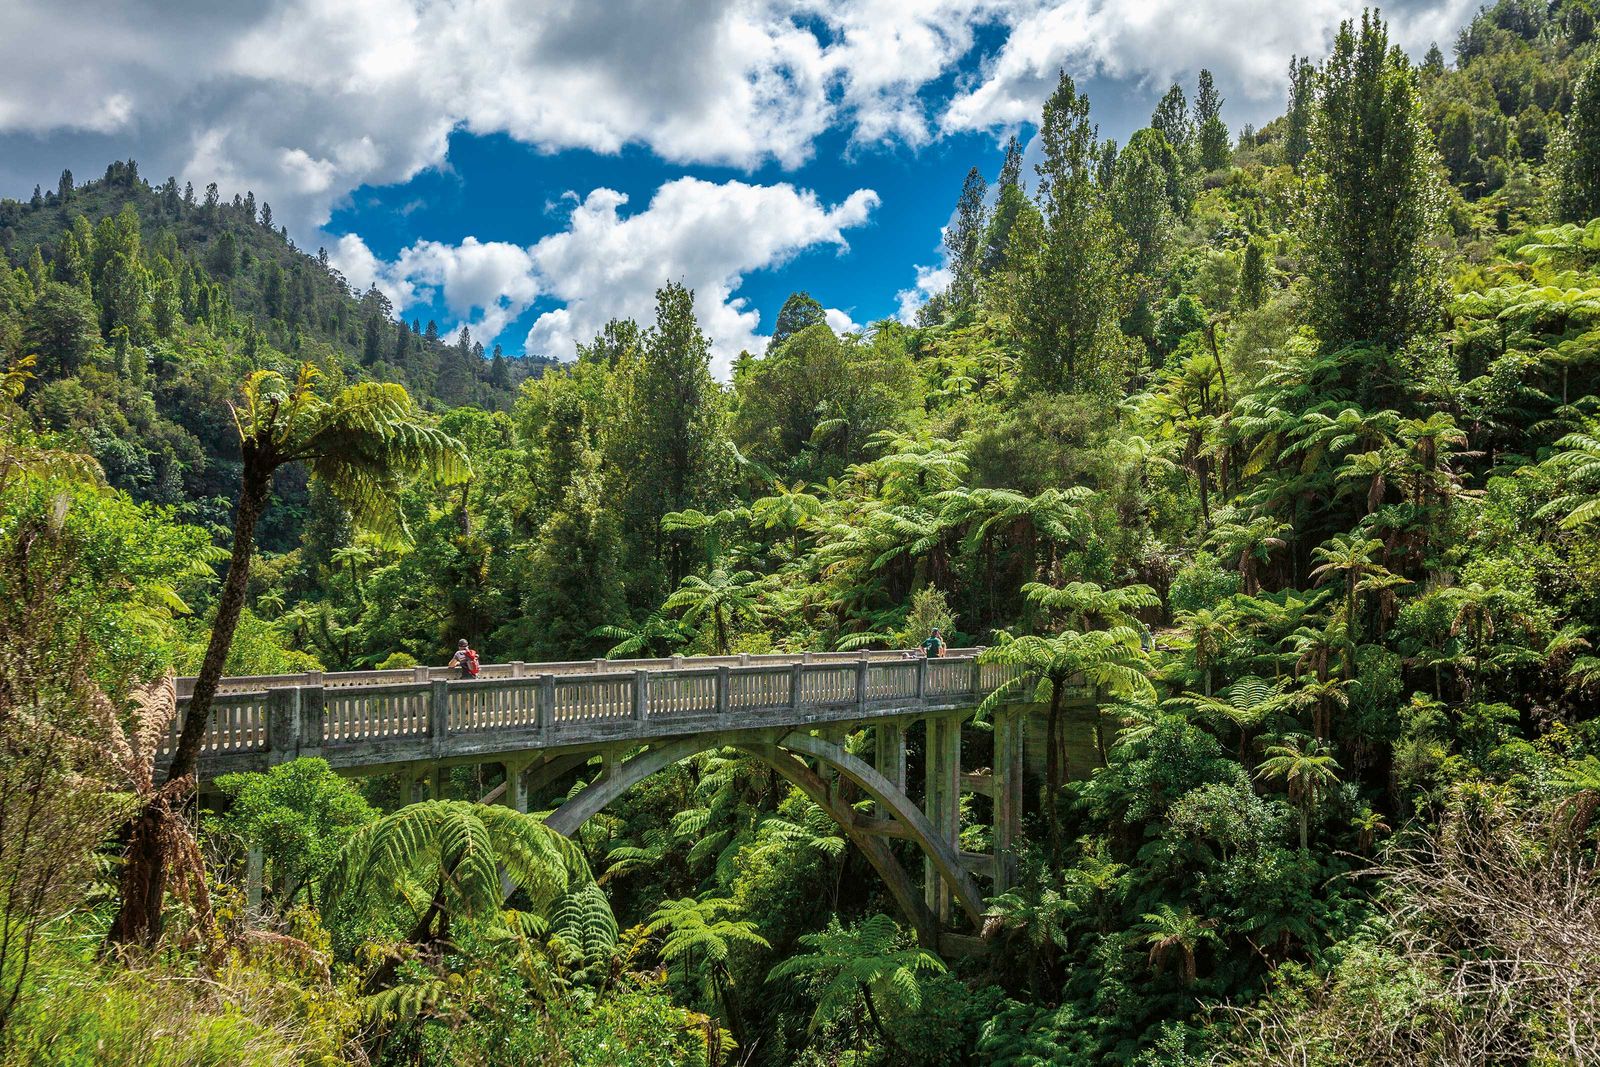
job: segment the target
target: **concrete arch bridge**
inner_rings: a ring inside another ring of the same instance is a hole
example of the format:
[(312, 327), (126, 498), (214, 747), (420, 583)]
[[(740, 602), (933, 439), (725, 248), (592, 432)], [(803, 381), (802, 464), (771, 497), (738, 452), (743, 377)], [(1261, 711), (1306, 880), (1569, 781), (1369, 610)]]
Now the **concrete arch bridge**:
[[(762, 760), (826, 811), (877, 871), (922, 944), (950, 953), (973, 949), (985, 897), (1006, 889), (1015, 871), (1011, 847), (1022, 813), (1025, 769), (1042, 763), (1042, 734), (1030, 704), (1005, 704), (994, 714), (992, 769), (962, 772), (962, 728), (982, 699), (1015, 675), (1009, 666), (978, 663), (976, 649), (959, 649), (935, 660), (904, 651), (492, 664), (468, 681), (440, 668), (228, 678), (218, 693), (200, 762), (201, 781), (232, 771), (259, 770), (300, 756), (319, 756), (344, 775), (398, 774), (411, 794), (439, 795), (443, 771), (461, 764), (501, 764), (505, 783), (487, 797), (526, 811), (529, 800), (599, 755), (601, 773), (547, 817), (547, 825), (567, 835), (645, 778), (697, 753), (731, 747)], [(980, 854), (960, 850), (960, 801), (964, 791), (992, 798), (991, 852)], [(919, 790), (907, 781), (906, 738), (911, 731), (923, 731), (924, 773)], [(846, 752), (841, 739), (862, 726), (873, 730), (874, 759), (866, 760)], [(914, 880), (889, 844), (894, 840), (911, 841), (923, 856), (922, 878)], [(1080, 690), (1067, 700), (1074, 713), (1094, 712), (1093, 693)], [(848, 799), (852, 791), (872, 798), (874, 812), (863, 816)], [(179, 679), (180, 720), (193, 679)], [(175, 723), (162, 753), (176, 743)]]

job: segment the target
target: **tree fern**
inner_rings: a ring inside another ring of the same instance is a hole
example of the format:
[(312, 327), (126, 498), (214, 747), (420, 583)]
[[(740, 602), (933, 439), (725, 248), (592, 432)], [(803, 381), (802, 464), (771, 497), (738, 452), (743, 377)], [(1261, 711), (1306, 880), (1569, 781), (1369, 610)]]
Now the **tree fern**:
[[(494, 924), (500, 920), (504, 896), (501, 873), (528, 898), (535, 913), (542, 913), (565, 892), (592, 880), (577, 846), (536, 819), (505, 807), (457, 801), (429, 801), (407, 807), (353, 833), (323, 884), (328, 900), (380, 918), (397, 903), (412, 912), (415, 924), (405, 937), (411, 942), (426, 943), (442, 937), (452, 919)], [(379, 989), (391, 980), (399, 959), (393, 956), (369, 978), (369, 985)]]
[(446, 978), (431, 975), (414, 981), (407, 981), (361, 998), (361, 1009), (365, 1021), (372, 1026), (389, 1026), (397, 1022), (411, 1021), (432, 1013), (437, 1006), (452, 995), (452, 983)]
[(719, 914), (734, 908), (733, 901), (721, 898), (683, 898), (662, 903), (652, 915), (646, 928), (651, 934), (666, 933), (660, 955), (665, 962), (683, 961), (686, 975), (690, 961), (697, 955), (703, 960), (719, 963), (726, 961), (731, 945), (740, 942), (767, 949), (770, 945), (757, 931), (756, 925), (751, 921), (719, 918)]
[(799, 938), (808, 951), (785, 959), (769, 972), (768, 981), (801, 976), (815, 978), (820, 986), (817, 1007), (811, 1019), (812, 1030), (849, 1009), (861, 997), (882, 1037), (892, 1041), (877, 1011), (880, 1003), (900, 1013), (916, 1012), (921, 1006), (921, 987), (918, 977), (921, 972), (942, 972), (945, 966), (937, 957), (922, 949), (902, 947), (902, 934), (896, 923), (886, 915), (876, 914), (848, 929), (841, 926), (835, 915), (826, 930)]
[(580, 979), (596, 973), (608, 964), (618, 944), (618, 925), (604, 892), (594, 883), (588, 882), (568, 891), (557, 900), (550, 912), (550, 930), (573, 954), (580, 963), (576, 977)]

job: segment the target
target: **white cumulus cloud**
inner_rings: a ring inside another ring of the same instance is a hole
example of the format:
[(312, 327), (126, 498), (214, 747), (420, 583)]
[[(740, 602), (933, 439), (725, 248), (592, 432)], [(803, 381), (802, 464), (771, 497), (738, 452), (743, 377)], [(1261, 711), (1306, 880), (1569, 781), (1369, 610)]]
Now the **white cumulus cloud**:
[[(456, 246), (420, 240), (388, 262), (376, 257), (358, 236), (345, 236), (329, 252), (333, 262), (358, 290), (376, 284), (398, 308), (431, 303), (439, 294), (450, 311), (480, 335), (492, 336), (544, 296), (561, 304), (537, 316), (527, 336), (526, 351), (569, 359), (612, 318), (630, 317), (647, 326), (652, 321), (656, 291), (667, 282), (680, 282), (695, 291), (697, 314), (712, 343), (714, 370), (723, 377), (740, 350), (759, 351), (766, 344), (759, 312), (737, 293), (747, 273), (778, 267), (805, 250), (821, 246), (847, 250), (845, 231), (865, 223), (878, 202), (877, 193), (862, 188), (831, 207), (813, 193), (788, 184), (762, 185), (681, 178), (662, 185), (643, 209), (627, 214), (628, 197), (611, 189), (595, 189), (576, 202), (563, 229), (527, 247), (468, 238)], [(836, 329), (856, 327), (842, 311), (827, 312)]]
[(845, 311), (834, 308), (824, 308), (825, 323), (837, 334), (861, 332), (862, 327)]
[[(982, 60), (980, 75), (947, 102), (941, 120), (944, 130), (980, 130), (1037, 120), (1043, 98), (1054, 88), (1060, 69), (1079, 79), (1096, 76), (1158, 90), (1175, 79), (1189, 84), (1202, 66), (1213, 71), (1224, 94), (1237, 104), (1281, 104), (1286, 94), (1288, 58), (1294, 55), (1322, 58), (1341, 20), (1360, 17), (1362, 4), (1356, 0), (1306, 0), (1290, 5), (1271, 0), (1225, 0), (1200, 4), (1189, 0), (1073, 0), (1067, 3), (1041, 4), (1017, 17), (999, 50)], [(1434, 41), (1447, 41), (1479, 5), (1479, 0), (1415, 0), (1384, 7), (1394, 41), (1415, 51)]]
[(915, 279), (911, 286), (898, 292), (896, 296), (898, 306), (896, 316), (900, 321), (909, 325), (914, 324), (918, 310), (932, 297), (947, 288), (953, 279), (953, 273), (945, 266), (917, 265)]

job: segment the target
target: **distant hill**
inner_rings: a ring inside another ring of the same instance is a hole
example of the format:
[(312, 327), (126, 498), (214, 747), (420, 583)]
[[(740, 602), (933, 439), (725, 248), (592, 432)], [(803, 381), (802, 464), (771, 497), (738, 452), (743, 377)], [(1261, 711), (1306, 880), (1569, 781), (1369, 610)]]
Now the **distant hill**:
[[(237, 484), (237, 440), (226, 409), (244, 375), (264, 366), (288, 370), (309, 359), (336, 379), (367, 378), (400, 382), (423, 406), (440, 411), (463, 406), (508, 411), (522, 380), (558, 364), (554, 360), (486, 354), (464, 328), (453, 338), (440, 338), (434, 322), (401, 322), (380, 292), (355, 293), (325, 257), (300, 251), (251, 194), (222, 203), (213, 184), (198, 194), (172, 179), (152, 188), (131, 161), (112, 163), (101, 178), (79, 185), (65, 172), (53, 190), (38, 189), (29, 201), (0, 200), (0, 362), (36, 357), (26, 403), (37, 429), (96, 457), (111, 485), (141, 499), (174, 506), (191, 522), (224, 523)], [(276, 485), (280, 502), (262, 539), (267, 548), (287, 549), (297, 538), (310, 501), (302, 472), (290, 471)]]
[(292, 353), (314, 340), (338, 350), (375, 377), (400, 380), (422, 400), (449, 406), (470, 403), (492, 408), (508, 406), (519, 381), (559, 362), (545, 357), (498, 357), (469, 339), (464, 355), (454, 338), (440, 338), (434, 322), (401, 322), (388, 302), (377, 290), (355, 293), (321, 251), (314, 255), (297, 248), (284, 229), (274, 225), (270, 205), (256, 203), (252, 193), (222, 202), (214, 184), (198, 192), (170, 178), (154, 187), (139, 175), (136, 161), (110, 163), (103, 177), (77, 186), (66, 171), (52, 190), (38, 188), (30, 201), (0, 200), (0, 246), (14, 267), (24, 267), (36, 246), (46, 264), (54, 264), (64, 238), (80, 215), (90, 228), (130, 206), (138, 216), (144, 246), (166, 257), (180, 273), (186, 262), (197, 278), (221, 286), (234, 318), (274, 348)]

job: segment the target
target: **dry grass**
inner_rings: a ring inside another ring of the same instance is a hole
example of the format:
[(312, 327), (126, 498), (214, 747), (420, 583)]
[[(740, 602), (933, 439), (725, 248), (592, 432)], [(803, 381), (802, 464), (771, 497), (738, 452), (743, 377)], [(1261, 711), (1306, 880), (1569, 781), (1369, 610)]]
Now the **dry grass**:
[(1600, 1065), (1600, 890), (1593, 847), (1551, 832), (1548, 817), (1517, 812), (1498, 801), (1473, 800), (1417, 845), (1392, 852), (1376, 873), (1385, 882), (1386, 932), (1345, 958), (1328, 982), (1302, 997), (1283, 995), (1264, 1007), (1239, 1014), (1241, 1040), (1213, 1062), (1264, 1067), (1319, 1067), (1336, 1064), (1458, 1066), (1491, 1064)]

